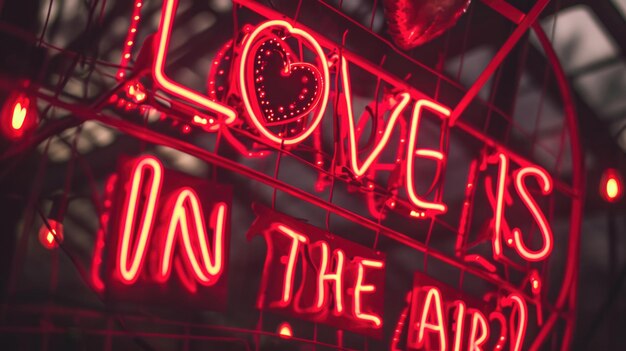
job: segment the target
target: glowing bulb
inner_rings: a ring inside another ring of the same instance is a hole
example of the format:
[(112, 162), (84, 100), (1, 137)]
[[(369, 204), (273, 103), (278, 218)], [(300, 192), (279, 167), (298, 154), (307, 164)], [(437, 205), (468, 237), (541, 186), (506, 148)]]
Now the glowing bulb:
[(533, 270), (530, 274), (531, 292), (532, 290), (533, 294), (538, 295), (541, 291), (541, 280), (537, 270)]
[(277, 331), (281, 338), (287, 339), (292, 337), (293, 333), (292, 334), (292, 329), (289, 323), (285, 322), (279, 325)]
[(604, 173), (601, 180), (600, 185), (600, 193), (603, 198), (608, 202), (614, 202), (618, 201), (621, 197), (622, 193), (622, 182), (620, 174), (614, 169), (607, 169)]
[(45, 249), (51, 250), (59, 246), (57, 245), (63, 242), (64, 235), (63, 228), (63, 224), (53, 219), (47, 219), (49, 227), (44, 222), (41, 226), (39, 232), (39, 238), (40, 242)]
[(21, 137), (35, 124), (36, 118), (36, 108), (34, 108), (32, 101), (26, 96), (22, 94), (12, 94), (6, 101), (1, 112), (1, 122), (0, 126), (4, 135), (10, 139), (16, 139)]
[(129, 99), (132, 99), (135, 103), (139, 104), (144, 102), (146, 99), (146, 90), (145, 88), (140, 82), (136, 81), (133, 81), (129, 82), (126, 88), (126, 93)]
[(616, 179), (612, 178), (607, 181), (606, 188), (606, 193), (608, 197), (612, 199), (616, 197), (618, 197), (617, 196), (619, 192), (619, 186)]
[(21, 102), (17, 102), (13, 111), (12, 119), (11, 121), (11, 125), (13, 129), (18, 130), (23, 126), (24, 122), (27, 112), (27, 108), (22, 106)]

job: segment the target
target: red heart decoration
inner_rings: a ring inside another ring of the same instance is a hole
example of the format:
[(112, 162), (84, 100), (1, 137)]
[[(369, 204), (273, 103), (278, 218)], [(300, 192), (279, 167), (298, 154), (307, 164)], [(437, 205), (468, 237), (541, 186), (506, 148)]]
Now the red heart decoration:
[(263, 118), (263, 123), (267, 126), (283, 125), (299, 120), (310, 113), (317, 105), (322, 95), (321, 86), (322, 79), (321, 74), (316, 66), (303, 62), (292, 62), (297, 57), (283, 40), (275, 36), (271, 36), (257, 44), (254, 51), (253, 74), (251, 79), (255, 98), (256, 109)]
[(469, 6), (471, 0), (384, 0), (385, 13), (389, 26), (389, 31), (396, 45), (405, 50), (408, 50), (431, 40), (438, 36), (454, 25)]

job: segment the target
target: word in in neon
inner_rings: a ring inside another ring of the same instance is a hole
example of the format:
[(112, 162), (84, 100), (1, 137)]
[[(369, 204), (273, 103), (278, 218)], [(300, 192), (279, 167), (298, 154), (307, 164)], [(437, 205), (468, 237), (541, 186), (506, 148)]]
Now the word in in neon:
[[(221, 186), (165, 169), (159, 160), (151, 156), (143, 156), (123, 164), (118, 176), (117, 193), (112, 208), (119, 211), (114, 214), (116, 219), (111, 225), (114, 234), (111, 241), (113, 249), (111, 279), (119, 289), (154, 285), (173, 286), (189, 292), (196, 292), (201, 287), (223, 286), (222, 277), (227, 263), (228, 221), (230, 214), (230, 192)], [(170, 284), (173, 269), (178, 279), (178, 284)]]

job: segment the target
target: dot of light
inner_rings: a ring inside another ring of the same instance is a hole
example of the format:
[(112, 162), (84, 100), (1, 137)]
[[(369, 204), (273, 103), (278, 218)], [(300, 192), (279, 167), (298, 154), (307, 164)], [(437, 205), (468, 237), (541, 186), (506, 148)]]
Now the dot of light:
[(619, 192), (619, 185), (616, 179), (614, 178), (609, 178), (606, 184), (606, 192), (607, 196), (611, 199), (615, 199), (618, 196)]
[(600, 195), (608, 202), (616, 202), (621, 198), (623, 190), (621, 177), (617, 170), (609, 168), (603, 174), (600, 184)]
[(11, 125), (13, 129), (17, 130), (21, 129), (24, 124), (25, 119), (28, 111), (26, 106), (22, 106), (21, 102), (17, 102), (13, 110), (13, 113), (11, 121)]
[(286, 338), (284, 339), (291, 338), (293, 334), (292, 332), (292, 329), (289, 323), (285, 322), (279, 325), (277, 331), (281, 338)]
[(15, 93), (8, 97), (0, 112), (0, 131), (4, 137), (13, 140), (19, 139), (23, 136), (36, 125), (36, 109), (35, 105), (31, 99), (23, 94)]
[(47, 219), (48, 225), (45, 223), (42, 224), (39, 231), (39, 241), (43, 247), (49, 250), (55, 249), (59, 243), (63, 242), (63, 224), (53, 219)]

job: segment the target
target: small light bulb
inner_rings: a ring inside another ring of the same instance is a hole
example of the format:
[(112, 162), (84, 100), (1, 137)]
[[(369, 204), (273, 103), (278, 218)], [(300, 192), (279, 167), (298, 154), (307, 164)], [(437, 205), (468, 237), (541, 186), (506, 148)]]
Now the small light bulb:
[(623, 190), (622, 178), (617, 170), (609, 168), (603, 174), (600, 183), (600, 188), (599, 190), (600, 194), (605, 201), (610, 202), (616, 202), (621, 198)]
[(292, 337), (293, 335), (292, 329), (289, 323), (285, 322), (279, 325), (277, 331), (281, 338), (283, 338), (287, 339)]
[(39, 231), (39, 238), (40, 242), (44, 248), (51, 250), (59, 246), (57, 245), (63, 242), (64, 235), (63, 228), (63, 224), (53, 219), (47, 219), (49, 226), (43, 223)]

